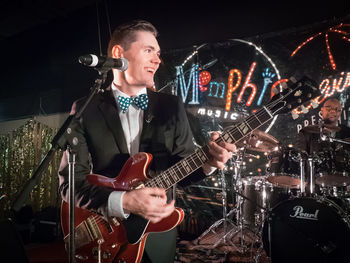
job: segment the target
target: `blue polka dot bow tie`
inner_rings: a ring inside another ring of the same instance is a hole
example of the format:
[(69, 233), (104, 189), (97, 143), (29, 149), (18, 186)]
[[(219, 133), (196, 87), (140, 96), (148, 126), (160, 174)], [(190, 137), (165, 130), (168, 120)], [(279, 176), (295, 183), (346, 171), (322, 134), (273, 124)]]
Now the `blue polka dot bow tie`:
[(147, 94), (141, 94), (141, 95), (133, 97), (128, 97), (118, 96), (117, 101), (123, 113), (127, 113), (126, 112), (131, 104), (135, 105), (142, 110), (146, 110), (148, 105), (148, 99)]

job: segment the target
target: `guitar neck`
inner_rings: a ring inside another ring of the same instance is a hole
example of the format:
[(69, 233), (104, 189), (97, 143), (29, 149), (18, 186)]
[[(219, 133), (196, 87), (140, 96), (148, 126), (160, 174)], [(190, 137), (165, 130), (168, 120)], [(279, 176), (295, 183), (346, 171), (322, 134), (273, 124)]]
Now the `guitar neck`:
[[(161, 173), (157, 176), (146, 182), (144, 186), (151, 187), (158, 187), (168, 189), (201, 167), (204, 163), (208, 161), (210, 157), (208, 145), (206, 145), (196, 150), (194, 153), (193, 153), (182, 160)], [(253, 131), (261, 126), (274, 117), (272, 113), (265, 107), (263, 107), (255, 114), (249, 117), (241, 123), (237, 125), (231, 127), (224, 131), (220, 136), (215, 142), (218, 143), (222, 141), (230, 143), (236, 143)]]

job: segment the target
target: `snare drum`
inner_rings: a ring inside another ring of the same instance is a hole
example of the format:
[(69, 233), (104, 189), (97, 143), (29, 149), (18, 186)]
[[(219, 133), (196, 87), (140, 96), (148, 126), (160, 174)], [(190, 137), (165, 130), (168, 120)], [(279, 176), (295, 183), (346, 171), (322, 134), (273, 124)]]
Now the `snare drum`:
[(298, 160), (299, 152), (292, 148), (287, 147), (289, 148), (281, 149), (278, 151), (274, 151), (270, 153), (269, 157), (269, 162), (267, 171), (269, 176), (268, 176), (267, 180), (274, 185), (279, 187), (283, 187), (291, 189), (299, 189), (301, 184), (300, 175), (300, 165)]
[(287, 199), (271, 209), (268, 217), (265, 221), (263, 228), (263, 245), (267, 255), (271, 257), (272, 262), (299, 262), (334, 262), (341, 263), (350, 262), (350, 221), (344, 210), (334, 202), (324, 197), (313, 198), (309, 197)]
[(240, 179), (239, 186), (240, 192), (243, 196), (241, 198), (242, 206), (241, 215), (244, 224), (253, 227), (260, 225), (263, 221), (263, 214), (268, 208), (275, 206), (279, 202), (288, 198), (289, 198), (289, 194), (287, 190), (282, 188), (277, 188), (267, 181), (265, 176), (251, 176)]

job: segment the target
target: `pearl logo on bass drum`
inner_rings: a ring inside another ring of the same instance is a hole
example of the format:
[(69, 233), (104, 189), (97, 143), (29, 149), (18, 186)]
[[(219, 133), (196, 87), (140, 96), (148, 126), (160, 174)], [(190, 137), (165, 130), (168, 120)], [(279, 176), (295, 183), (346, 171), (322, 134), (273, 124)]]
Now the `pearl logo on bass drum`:
[(302, 206), (294, 206), (293, 208), (294, 214), (290, 214), (290, 217), (295, 218), (311, 220), (318, 220), (318, 216), (319, 210), (316, 210), (315, 213), (304, 213), (304, 210)]

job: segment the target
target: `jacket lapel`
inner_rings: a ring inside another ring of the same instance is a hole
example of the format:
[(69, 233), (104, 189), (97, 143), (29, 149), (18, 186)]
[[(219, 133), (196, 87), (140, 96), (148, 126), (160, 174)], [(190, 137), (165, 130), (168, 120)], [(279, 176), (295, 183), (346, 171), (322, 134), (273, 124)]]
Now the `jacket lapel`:
[(128, 153), (126, 142), (124, 135), (123, 129), (121, 123), (118, 112), (117, 107), (112, 91), (106, 91), (104, 95), (103, 93), (104, 99), (102, 102), (99, 106), (100, 109), (105, 119), (107, 124), (111, 130), (115, 139), (115, 140), (120, 151), (120, 153)]
[(143, 122), (143, 128), (141, 133), (139, 150), (140, 152), (145, 151), (145, 147), (144, 145), (146, 141), (148, 143), (151, 139), (154, 132), (156, 128), (155, 122), (157, 118), (156, 111), (158, 101), (155, 93), (149, 89), (147, 89), (148, 101), (148, 106), (144, 113)]

